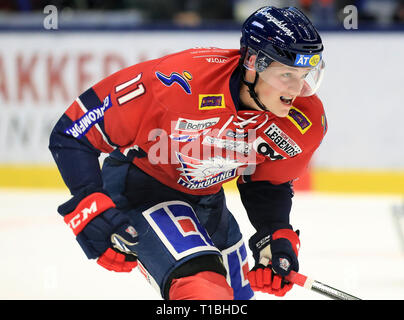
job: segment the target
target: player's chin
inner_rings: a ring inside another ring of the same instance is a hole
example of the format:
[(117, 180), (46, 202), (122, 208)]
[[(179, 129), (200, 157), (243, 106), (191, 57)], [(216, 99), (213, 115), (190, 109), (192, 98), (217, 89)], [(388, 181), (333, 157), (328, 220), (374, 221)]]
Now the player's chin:
[(291, 108), (291, 105), (287, 105), (282, 103), (279, 103), (276, 112), (276, 116), (280, 117), (284, 117), (288, 116), (289, 112)]

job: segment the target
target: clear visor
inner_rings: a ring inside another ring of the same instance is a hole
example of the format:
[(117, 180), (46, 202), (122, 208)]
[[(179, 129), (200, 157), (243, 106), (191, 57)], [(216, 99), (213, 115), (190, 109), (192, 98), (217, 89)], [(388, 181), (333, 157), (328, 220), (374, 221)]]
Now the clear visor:
[(249, 50), (245, 58), (244, 65), (247, 69), (255, 71), (259, 73), (260, 78), (273, 87), (286, 95), (301, 96), (310, 96), (316, 93), (321, 83), (323, 76), (325, 64), (320, 55), (298, 55), (295, 62), (296, 67), (288, 66), (277, 61), (265, 53), (261, 51), (256, 52), (252, 50)]

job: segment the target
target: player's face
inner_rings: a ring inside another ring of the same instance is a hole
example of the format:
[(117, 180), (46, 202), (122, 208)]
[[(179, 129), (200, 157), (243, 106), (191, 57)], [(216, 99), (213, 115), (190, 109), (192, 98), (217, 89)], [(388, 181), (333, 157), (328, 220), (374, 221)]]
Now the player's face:
[[(287, 66), (278, 62), (273, 61), (267, 69), (260, 73), (255, 89), (259, 99), (266, 109), (279, 117), (286, 117), (288, 114), (293, 102), (297, 96), (301, 95), (305, 88), (305, 79), (311, 68), (295, 68)], [(241, 98), (244, 103), (254, 109), (261, 110), (249, 95), (245, 86), (241, 91)], [(245, 77), (248, 82), (254, 82), (256, 71), (247, 69), (246, 72)]]
[(272, 113), (279, 117), (286, 117), (288, 114), (294, 100), (302, 91), (305, 81), (304, 79), (310, 70), (309, 68), (293, 68), (282, 64), (278, 62), (272, 62), (271, 64), (264, 72), (260, 73), (259, 81), (256, 85), (256, 92), (260, 100), (266, 107)]

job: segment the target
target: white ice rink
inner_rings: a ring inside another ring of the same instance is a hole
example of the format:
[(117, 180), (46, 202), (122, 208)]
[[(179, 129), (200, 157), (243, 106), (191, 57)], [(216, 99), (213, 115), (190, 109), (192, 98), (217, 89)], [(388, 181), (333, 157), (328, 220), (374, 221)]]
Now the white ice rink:
[[(0, 190), (0, 299), (160, 299), (159, 295), (146, 281), (137, 269), (127, 275), (110, 272), (100, 267), (93, 261), (87, 260), (72, 234), (56, 211), (58, 205), (70, 198), (66, 192), (46, 191), (18, 191)], [(404, 253), (397, 230), (397, 221), (392, 220), (392, 205), (401, 205), (402, 199), (398, 197), (366, 196), (350, 196), (297, 193), (295, 197), (291, 217), (292, 226), (301, 230), (300, 272), (317, 280), (364, 299), (404, 299)], [(246, 241), (253, 232), (240, 201), (236, 195), (227, 194), (227, 204), (239, 222)], [(303, 300), (328, 299), (314, 292), (296, 286), (283, 299)], [(280, 299), (266, 294), (257, 294), (257, 300), (272, 299)], [(404, 225), (404, 215), (400, 224)]]

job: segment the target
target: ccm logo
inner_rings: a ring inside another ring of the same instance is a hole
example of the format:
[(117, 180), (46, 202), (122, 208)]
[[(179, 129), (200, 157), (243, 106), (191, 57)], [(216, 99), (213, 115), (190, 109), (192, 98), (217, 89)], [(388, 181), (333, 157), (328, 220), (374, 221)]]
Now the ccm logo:
[(86, 220), (90, 214), (97, 212), (97, 205), (95, 200), (90, 206), (89, 208), (85, 208), (79, 213), (72, 218), (68, 224), (73, 230), (77, 228), (80, 224)]
[(101, 213), (115, 206), (113, 202), (109, 197), (102, 193), (94, 193), (81, 201), (74, 211), (70, 213), (64, 217), (64, 221), (70, 226), (74, 233), (76, 235), (81, 232), (88, 222), (92, 220), (96, 216)]
[(77, 211), (73, 212), (65, 217), (65, 221), (70, 227), (73, 231), (75, 235), (76, 235), (82, 231), (82, 230), (85, 226), (93, 217), (97, 215), (97, 205), (96, 201), (93, 201), (89, 207), (83, 209), (79, 212), (77, 214)]

